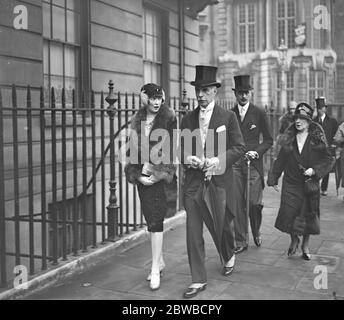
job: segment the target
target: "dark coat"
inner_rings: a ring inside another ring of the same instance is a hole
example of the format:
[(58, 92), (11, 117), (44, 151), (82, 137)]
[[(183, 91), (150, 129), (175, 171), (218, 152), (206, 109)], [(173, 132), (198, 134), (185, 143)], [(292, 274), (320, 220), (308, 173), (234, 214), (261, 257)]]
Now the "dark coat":
[[(265, 111), (261, 109), (250, 103), (243, 122), (241, 122), (238, 106), (237, 104), (233, 110), (237, 117), (240, 127), (246, 146), (246, 151), (256, 151), (259, 155), (259, 159), (254, 159), (251, 163), (257, 170), (262, 178), (263, 187), (264, 185), (263, 155), (270, 149), (273, 144), (273, 139), (270, 127)], [(260, 143), (260, 137), (262, 135), (263, 139)]]
[(320, 226), (319, 222), (320, 212), (320, 191), (311, 197), (307, 196), (304, 191), (304, 177), (298, 166), (300, 163), (305, 169), (313, 168), (315, 172), (315, 177), (318, 184), (320, 179), (326, 175), (331, 169), (335, 161), (331, 154), (327, 144), (324, 132), (319, 124), (312, 122), (309, 128), (309, 134), (307, 138), (301, 154), (298, 151), (296, 140), (296, 135), (297, 131), (294, 124), (281, 136), (281, 149), (273, 165), (272, 169), (269, 173), (267, 184), (271, 186), (277, 185), (280, 175), (284, 172), (282, 188), (281, 201), (279, 212), (276, 220), (275, 227), (283, 232), (290, 233), (292, 224), (296, 216), (303, 214), (306, 218), (306, 229), (305, 234), (316, 234), (320, 233)]
[[(333, 144), (333, 137), (334, 137), (338, 127), (338, 124), (336, 119), (330, 117), (326, 114), (322, 125), (328, 144), (331, 145)], [(320, 124), (320, 120), (317, 116), (314, 120), (316, 122)]]
[[(212, 116), (209, 124), (208, 135), (206, 139), (206, 157), (217, 156), (220, 160), (220, 166), (224, 169), (224, 173), (212, 176), (212, 181), (216, 186), (225, 190), (227, 207), (233, 214), (231, 206), (231, 196), (235, 187), (230, 181), (232, 172), (232, 165), (244, 154), (245, 148), (244, 140), (241, 133), (238, 122), (233, 112), (222, 108), (215, 104)], [(196, 190), (202, 183), (203, 177), (200, 171), (191, 168), (185, 167), (185, 177), (183, 187), (183, 192), (186, 193)], [(188, 155), (194, 155), (201, 158), (203, 152), (201, 138), (198, 131), (194, 143), (186, 145), (182, 139), (180, 146), (181, 162), (183, 163)], [(199, 127), (199, 107), (186, 115), (182, 120), (181, 126), (182, 134), (184, 129), (188, 129), (195, 133)], [(220, 154), (219, 151), (218, 141), (222, 141), (222, 137), (226, 139), (225, 153)], [(212, 154), (207, 153), (209, 149), (208, 145), (213, 145)], [(212, 138), (209, 134), (210, 129), (214, 129), (214, 135)], [(222, 128), (226, 130), (217, 131), (219, 128)], [(213, 138), (213, 142), (209, 140)]]
[[(175, 149), (175, 143), (176, 139), (173, 139), (173, 130), (176, 129), (177, 122), (173, 110), (164, 105), (162, 105), (154, 120), (152, 128), (150, 132), (149, 139), (145, 138), (144, 132), (141, 132), (144, 127), (144, 122), (147, 116), (146, 108), (143, 107), (136, 113), (131, 122), (131, 134), (128, 143), (127, 163), (125, 166), (125, 172), (127, 180), (131, 183), (138, 183), (137, 179), (141, 176), (142, 168), (145, 162), (153, 163), (153, 174), (161, 180), (163, 180), (168, 183), (172, 182), (176, 169), (173, 156), (176, 155)], [(161, 140), (155, 141), (155, 138), (152, 139), (152, 133), (157, 129), (164, 129), (166, 134)], [(152, 161), (151, 157), (154, 153), (153, 147), (158, 151), (161, 162)], [(165, 152), (163, 151), (169, 150), (169, 152)]]

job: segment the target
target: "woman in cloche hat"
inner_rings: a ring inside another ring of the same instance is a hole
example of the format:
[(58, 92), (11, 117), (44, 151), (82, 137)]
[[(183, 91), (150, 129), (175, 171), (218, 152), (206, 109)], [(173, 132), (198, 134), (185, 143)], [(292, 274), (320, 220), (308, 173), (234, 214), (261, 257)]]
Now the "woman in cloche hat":
[[(127, 163), (125, 167), (125, 173), (128, 181), (137, 185), (143, 214), (147, 223), (148, 229), (151, 235), (152, 262), (151, 271), (146, 279), (150, 282), (150, 289), (155, 290), (160, 287), (160, 275), (165, 266), (162, 252), (163, 242), (163, 224), (167, 211), (167, 202), (164, 187), (165, 183), (171, 183), (173, 179), (176, 169), (172, 157), (174, 153), (172, 149), (173, 131), (176, 127), (176, 118), (174, 113), (168, 106), (164, 105), (165, 99), (163, 88), (153, 83), (148, 83), (141, 88), (141, 100), (143, 105), (133, 118), (131, 124), (131, 135), (129, 141), (129, 151), (130, 155), (127, 159)], [(160, 138), (162, 133), (170, 136), (163, 136), (162, 140), (150, 139), (151, 135), (155, 131)], [(169, 154), (164, 154), (165, 148), (171, 148)]]
[[(320, 209), (319, 211), (320, 197), (319, 180), (330, 171), (334, 163), (334, 159), (331, 155), (328, 147), (324, 132), (320, 125), (312, 121), (313, 110), (311, 106), (306, 103), (302, 102), (296, 106), (294, 118), (295, 122), (285, 132), (281, 137), (281, 149), (271, 171), (270, 171), (267, 182), (268, 186), (273, 186), (276, 191), (279, 191), (278, 186), (278, 179), (284, 171), (282, 186), (281, 202), (277, 218), (274, 226), (281, 231), (290, 234), (291, 238), (291, 242), (288, 251), (288, 256), (292, 256), (296, 253), (300, 240), (298, 236), (302, 234), (303, 238), (301, 246), (303, 259), (307, 260), (311, 259), (309, 248), (309, 239), (311, 234), (315, 235), (320, 233)], [(312, 192), (305, 187), (305, 181), (310, 178), (314, 179)], [(300, 225), (297, 226), (297, 221), (306, 221)]]

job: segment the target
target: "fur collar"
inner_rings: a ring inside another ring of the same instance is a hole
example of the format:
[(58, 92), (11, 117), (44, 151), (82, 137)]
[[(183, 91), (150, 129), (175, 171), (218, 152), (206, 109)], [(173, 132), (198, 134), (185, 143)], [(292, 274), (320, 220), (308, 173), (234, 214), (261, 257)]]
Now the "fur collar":
[[(312, 121), (309, 127), (309, 133), (310, 143), (314, 149), (322, 150), (327, 148), (327, 141), (325, 135), (325, 134), (321, 126), (317, 123)], [(296, 124), (292, 124), (286, 131), (286, 132), (281, 135), (280, 139), (280, 143), (283, 149), (289, 152), (293, 149), (293, 144), (295, 140), (297, 132), (295, 125)]]
[[(166, 129), (169, 127), (169, 123), (172, 121), (175, 116), (175, 114), (173, 110), (168, 107), (164, 105), (162, 105), (159, 111), (154, 120), (152, 130), (159, 128), (163, 128)], [(140, 134), (141, 130), (141, 125), (142, 121), (146, 121), (147, 115), (146, 107), (141, 107), (135, 115), (132, 121), (131, 128)]]

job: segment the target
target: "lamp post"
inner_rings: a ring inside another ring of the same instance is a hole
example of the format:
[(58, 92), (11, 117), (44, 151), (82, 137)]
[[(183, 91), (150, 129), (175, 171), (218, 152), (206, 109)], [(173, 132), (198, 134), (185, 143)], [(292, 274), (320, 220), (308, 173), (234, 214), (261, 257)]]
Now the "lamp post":
[(282, 108), (282, 110), (286, 110), (287, 106), (287, 86), (286, 88), (287, 82), (286, 72), (287, 70), (287, 62), (286, 60), (288, 47), (284, 44), (284, 39), (281, 39), (280, 46), (279, 44), (278, 50), (280, 53), (280, 58), (281, 74), (280, 83), (281, 87), (280, 102), (280, 108)]
[(119, 207), (117, 203), (116, 189), (115, 172), (115, 140), (114, 121), (117, 110), (115, 104), (118, 100), (114, 91), (114, 84), (111, 79), (109, 82), (109, 94), (105, 99), (109, 106), (107, 110), (110, 122), (110, 179), (109, 184), (110, 188), (109, 205), (107, 206), (108, 218), (108, 241), (115, 241), (118, 235), (118, 211)]

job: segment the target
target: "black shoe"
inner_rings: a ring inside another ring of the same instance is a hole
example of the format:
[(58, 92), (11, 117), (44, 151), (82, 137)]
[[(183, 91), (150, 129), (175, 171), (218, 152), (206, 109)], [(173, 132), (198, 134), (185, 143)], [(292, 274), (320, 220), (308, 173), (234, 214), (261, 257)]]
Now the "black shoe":
[(248, 248), (247, 244), (246, 246), (240, 246), (235, 249), (235, 254), (238, 254), (248, 249)]
[(198, 288), (189, 287), (184, 293), (184, 298), (191, 298), (195, 296), (200, 292), (205, 290), (206, 288), (206, 284), (204, 284), (204, 285)]
[(302, 256), (303, 259), (308, 261), (311, 260), (311, 255), (308, 253), (303, 253)]
[(302, 258), (307, 261), (311, 260), (311, 253), (310, 255), (309, 250), (308, 248), (306, 253), (305, 251), (302, 247)]
[(230, 267), (224, 266), (223, 269), (223, 275), (225, 276), (229, 276), (233, 273), (234, 267), (235, 266)]
[(260, 247), (262, 243), (262, 237), (260, 236), (255, 236), (257, 237), (253, 237), (255, 245), (258, 247)]

